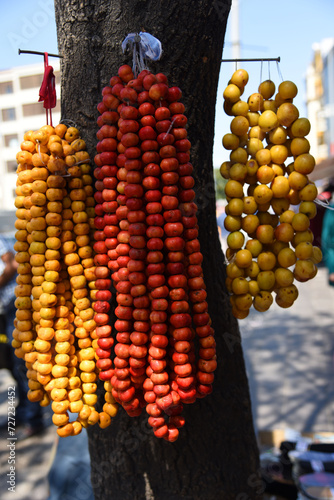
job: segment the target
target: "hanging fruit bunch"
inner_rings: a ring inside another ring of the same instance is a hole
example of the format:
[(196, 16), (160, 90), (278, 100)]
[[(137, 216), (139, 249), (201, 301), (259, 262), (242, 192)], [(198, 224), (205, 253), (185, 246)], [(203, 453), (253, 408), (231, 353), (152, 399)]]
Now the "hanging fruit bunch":
[[(164, 74), (153, 74), (147, 70), (141, 71), (136, 78), (128, 65), (123, 65), (102, 92), (103, 97), (98, 107), (99, 113), (95, 165), (95, 228), (96, 301), (94, 305), (98, 349), (96, 353), (101, 363), (100, 378), (111, 384), (111, 394), (130, 416), (137, 416), (145, 408), (155, 435), (170, 441), (175, 441), (184, 422), (182, 414), (183, 405), (191, 403), (211, 392), (216, 364), (215, 341), (207, 304), (197, 223), (193, 171), (189, 153), (191, 145), (187, 137), (185, 107), (180, 101), (182, 93), (178, 87), (170, 87)], [(117, 305), (114, 311), (110, 305), (114, 288)], [(117, 317), (113, 323), (112, 312)]]
[[(27, 131), (21, 144), (21, 151), (17, 154), (16, 221), (15, 247), (18, 270), (16, 293), (16, 318), (14, 322), (13, 343), (15, 354), (26, 361), (29, 390), (28, 398), (44, 406), (50, 403), (53, 411), (52, 419), (60, 436), (77, 435), (83, 427), (97, 423), (103, 428), (109, 425), (118, 408), (111, 393), (110, 382), (105, 383), (105, 404), (102, 412), (95, 411), (97, 380), (100, 366), (96, 356), (98, 350), (93, 307), (97, 294), (92, 236), (94, 231), (94, 198), (89, 154), (77, 128), (60, 124), (54, 128), (50, 125), (43, 126), (38, 131)], [(70, 423), (69, 412), (78, 414), (77, 419)]]
[(313, 245), (313, 235), (309, 227), (310, 221), (316, 214), (317, 187), (308, 177), (315, 167), (315, 159), (310, 153), (310, 144), (306, 137), (311, 129), (309, 119), (299, 117), (299, 112), (293, 101), (297, 93), (297, 86), (291, 81), (284, 81), (279, 85), (277, 94), (274, 82), (270, 80), (262, 81), (257, 92), (250, 95), (247, 101), (241, 98), (249, 78), (246, 70), (240, 69), (234, 72), (223, 94), (225, 114), (231, 116), (230, 133), (223, 135), (223, 147), (230, 152), (229, 160), (221, 164), (220, 173), (227, 180), (225, 191), (227, 201), (225, 227), (229, 234), (227, 238), (227, 287), (231, 294), (232, 309), (234, 316), (240, 319), (247, 317), (251, 306), (262, 312), (268, 310), (273, 302), (273, 293), (278, 306), (285, 308), (290, 307), (298, 297), (298, 290), (293, 281), (304, 282), (315, 277), (318, 264), (322, 257), (320, 248)]

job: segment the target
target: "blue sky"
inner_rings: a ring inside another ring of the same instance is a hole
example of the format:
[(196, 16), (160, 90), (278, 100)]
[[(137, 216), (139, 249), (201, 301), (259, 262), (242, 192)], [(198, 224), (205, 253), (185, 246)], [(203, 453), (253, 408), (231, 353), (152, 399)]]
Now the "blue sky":
[[(304, 77), (306, 69), (312, 58), (312, 44), (326, 38), (334, 37), (334, 0), (281, 0), (277, 2), (261, 0), (239, 0), (239, 29), (241, 45), (241, 58), (282, 58), (279, 66), (283, 79), (295, 81), (300, 91), (294, 101), (300, 112), (300, 116), (306, 116), (304, 101)], [(16, 66), (37, 62), (38, 56), (18, 55), (18, 48), (53, 53), (57, 52), (56, 28), (54, 14), (53, 0), (0, 0), (1, 11), (0, 22), (0, 70)], [(218, 91), (216, 119), (216, 129), (214, 153), (214, 163), (217, 168), (228, 156), (221, 146), (222, 134), (229, 132), (230, 118), (225, 115), (222, 108), (223, 103), (222, 96), (223, 90), (235, 68), (235, 63), (222, 63), (220, 83)], [(245, 91), (245, 97), (257, 91), (261, 75), (261, 63), (240, 63), (239, 67), (245, 68), (249, 73), (250, 79)], [(270, 76), (278, 86), (281, 81), (281, 77), (277, 70), (276, 63), (272, 62), (268, 68), (268, 62), (262, 65), (262, 81)], [(223, 58), (231, 58), (231, 19), (230, 17), (226, 34)], [(158, 34), (153, 34), (159, 38)]]
[(1, 49), (0, 56), (0, 70), (7, 69), (11, 67), (35, 63), (39, 61), (39, 56), (22, 55), (18, 56), (18, 49), (34, 50), (38, 51), (54, 53), (57, 51), (57, 44), (56, 29), (53, 0), (32, 0), (28, 2), (25, 0), (0, 0), (0, 45)]

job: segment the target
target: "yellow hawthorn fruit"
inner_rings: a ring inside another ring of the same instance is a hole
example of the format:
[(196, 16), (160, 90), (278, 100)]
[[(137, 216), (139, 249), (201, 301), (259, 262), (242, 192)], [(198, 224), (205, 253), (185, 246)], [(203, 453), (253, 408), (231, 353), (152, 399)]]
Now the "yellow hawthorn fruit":
[(232, 134), (234, 134), (238, 136), (242, 136), (248, 132), (249, 124), (248, 119), (244, 116), (235, 116), (237, 117), (233, 118), (230, 124), (230, 129)]
[(245, 269), (245, 272), (246, 276), (252, 279), (256, 279), (256, 278), (260, 271), (260, 268), (257, 262), (256, 261), (252, 261), (250, 265)]
[(247, 175), (247, 167), (245, 164), (241, 163), (235, 163), (230, 167), (229, 172), (229, 177), (230, 179), (242, 182), (244, 181)]
[(296, 137), (292, 139), (290, 147), (292, 155), (295, 157), (300, 155), (302, 154), (309, 153), (310, 148), (310, 144), (308, 140), (306, 138), (302, 137)]
[(255, 156), (255, 158), (259, 166), (265, 165), (269, 165), (271, 162), (271, 155), (269, 150), (265, 148), (258, 151), (257, 152)]
[(232, 83), (228, 85), (227, 86), (223, 93), (223, 98), (230, 103), (235, 103), (239, 100), (241, 95), (240, 88), (236, 85)]
[(291, 223), (284, 222), (282, 223), (281, 223), (276, 227), (274, 232), (275, 238), (278, 241), (287, 242), (285, 243), (292, 241), (292, 240), (294, 236), (294, 229)]
[(238, 250), (235, 256), (235, 261), (236, 265), (240, 268), (248, 268), (252, 261), (252, 255), (250, 251), (246, 249), (241, 249), (239, 250)]
[(49, 139), (50, 136), (55, 134), (55, 128), (50, 125), (45, 125), (41, 127), (40, 130), (46, 133)]
[(276, 113), (270, 110), (266, 110), (260, 115), (259, 119), (258, 124), (260, 128), (266, 132), (270, 131), (278, 126), (278, 119)]
[(307, 135), (308, 135), (311, 129), (311, 125), (309, 120), (306, 118), (297, 118), (291, 125), (290, 130), (293, 138), (303, 138)]
[(232, 292), (237, 295), (242, 294), (248, 293), (248, 291), (249, 287), (248, 282), (245, 277), (240, 276), (242, 277), (237, 277), (233, 279), (231, 289), (232, 287)]
[(237, 86), (242, 89), (243, 89), (248, 82), (249, 78), (248, 72), (246, 70), (242, 69), (237, 69), (232, 75), (230, 80), (231, 84), (233, 84)]
[(268, 184), (272, 182), (275, 176), (275, 173), (271, 167), (265, 164), (260, 166), (257, 171), (257, 177), (258, 181), (262, 184)]
[(301, 260), (311, 259), (311, 258), (313, 254), (313, 246), (311, 242), (301, 242), (296, 246), (295, 251), (296, 257)]
[(245, 238), (242, 232), (240, 231), (234, 231), (227, 236), (227, 244), (231, 250), (237, 250), (241, 249), (244, 243)]
[(290, 205), (289, 200), (285, 197), (283, 198), (275, 197), (277, 192), (273, 191), (274, 196), (271, 201), (271, 206), (275, 214), (280, 215), (284, 213), (288, 209)]
[(253, 138), (258, 139), (262, 142), (266, 137), (266, 131), (262, 129), (259, 125), (256, 125), (251, 127), (248, 133), (248, 137), (249, 139)]
[(319, 247), (315, 246), (313, 246), (313, 251), (311, 259), (313, 263), (314, 262), (316, 264), (320, 263), (322, 259), (323, 258), (321, 249)]
[(253, 112), (249, 111), (247, 115), (247, 118), (249, 122), (250, 126), (250, 127), (254, 127), (254, 126), (258, 125), (258, 122), (260, 114), (257, 112)]
[(261, 242), (257, 239), (256, 238), (254, 239), (248, 239), (246, 243), (245, 248), (249, 250), (254, 258), (255, 258), (259, 255), (262, 250), (263, 246)]
[(256, 239), (257, 239), (263, 244), (268, 244), (273, 242), (274, 238), (274, 229), (271, 225), (267, 224), (260, 224), (256, 230)]
[(254, 297), (253, 301), (253, 305), (256, 310), (260, 312), (264, 312), (268, 310), (272, 304), (273, 303), (273, 299), (271, 293), (268, 291), (262, 290)]
[(293, 171), (289, 174), (288, 178), (290, 187), (290, 188), (295, 189), (293, 190), (299, 191), (303, 189), (308, 183), (308, 179), (307, 176), (299, 172)]
[(38, 131), (33, 132), (32, 137), (33, 141), (41, 145), (45, 145), (48, 143), (49, 137), (49, 136), (46, 130), (39, 129)]
[(271, 201), (273, 194), (270, 188), (265, 184), (261, 184), (255, 187), (253, 195), (255, 200), (257, 204), (264, 204)]
[(269, 201), (264, 202), (266, 203), (258, 203), (258, 216), (262, 224), (263, 218), (263, 217), (266, 213), (269, 216), (268, 223), (274, 226), (277, 223), (273, 224), (272, 219), (273, 221), (272, 216), (274, 214), (269, 214), (269, 210), (271, 205), (271, 200)]
[(242, 230), (249, 235), (252, 235), (256, 230), (260, 224), (260, 221), (258, 216), (253, 214), (251, 214), (247, 215), (242, 219), (241, 226)]
[(299, 192), (299, 197), (300, 201), (311, 201), (315, 200), (318, 194), (318, 192), (317, 188), (314, 183), (310, 182), (302, 188)]
[(262, 290), (271, 291), (273, 288), (275, 284), (275, 275), (273, 271), (271, 270), (267, 270), (269, 271), (260, 271), (257, 277), (257, 282), (259, 286), (260, 290)]
[(279, 88), (278, 86), (278, 91), (282, 99), (292, 99), (297, 95), (298, 91), (296, 84), (291, 81), (286, 80), (280, 83)]
[(279, 287), (289, 286), (293, 283), (294, 279), (294, 277), (293, 272), (289, 269), (281, 267), (279, 267), (274, 271), (275, 273), (275, 277), (276, 285)]
[(264, 100), (263, 107), (264, 111), (268, 110), (272, 111), (276, 113), (277, 109), (277, 107), (274, 100), (270, 99), (268, 100)]
[(277, 256), (280, 251), (284, 248), (288, 248), (289, 247), (289, 243), (287, 243), (280, 241), (275, 240), (266, 248), (268, 248)]
[(80, 137), (80, 133), (78, 129), (74, 127), (69, 127), (66, 132), (64, 137), (66, 141), (68, 141), (69, 143), (73, 143), (72, 142)]
[(312, 201), (302, 201), (300, 204), (299, 208), (299, 212), (304, 213), (310, 219), (314, 218), (316, 216), (317, 210), (316, 204)]
[(244, 270), (238, 267), (235, 263), (236, 262), (231, 262), (233, 263), (229, 263), (226, 267), (226, 272), (228, 277), (233, 279), (239, 277), (243, 277), (244, 275)]
[(287, 309), (286, 308), (292, 307), (291, 306), (293, 305), (294, 301), (286, 302), (278, 296), (276, 294), (275, 301), (279, 307)]
[(236, 306), (232, 307), (232, 311), (233, 315), (236, 319), (245, 319), (249, 314), (249, 310), (246, 310), (242, 311), (237, 308), (238, 307), (234, 307)]
[[(233, 103), (228, 101), (229, 100), (224, 100), (223, 104), (223, 108), (226, 115), (230, 116), (234, 116), (233, 115), (232, 109)], [(239, 102), (238, 100), (237, 102)]]
[(224, 135), (222, 141), (223, 147), (228, 150), (234, 150), (238, 148), (239, 146), (239, 138), (236, 134), (230, 133), (228, 133)]
[(248, 175), (252, 176), (255, 175), (258, 169), (258, 164), (256, 160), (254, 159), (249, 159), (246, 164), (248, 173)]
[(252, 93), (248, 100), (249, 109), (251, 112), (255, 112), (262, 111), (263, 109), (264, 98), (263, 97), (260, 93)]
[(273, 163), (279, 164), (283, 164), (287, 158), (288, 156), (288, 151), (285, 145), (284, 144), (281, 144), (277, 145), (273, 145), (270, 149), (271, 158)]
[(255, 157), (256, 153), (263, 148), (263, 144), (261, 140), (257, 138), (253, 137), (247, 141), (247, 152), (250, 156)]
[(242, 100), (240, 100), (231, 105), (231, 115), (238, 116), (243, 116), (247, 117), (247, 115), (249, 110), (248, 103)]
[(298, 119), (299, 115), (299, 112), (297, 107), (291, 103), (284, 103), (279, 106), (279, 107), (277, 111), (277, 116), (279, 124), (284, 126), (287, 127), (291, 125), (294, 121)]
[(285, 198), (288, 194), (290, 190), (290, 187), (288, 178), (282, 175), (275, 176), (270, 186), (273, 194), (274, 199), (275, 198)]
[(307, 175), (311, 173), (314, 169), (315, 165), (315, 159), (312, 155), (308, 153), (304, 153), (304, 154), (299, 155), (295, 158), (294, 163), (294, 170), (302, 174)]
[(267, 271), (271, 270), (275, 267), (276, 263), (276, 257), (274, 253), (269, 251), (264, 251), (259, 254), (257, 259), (258, 265), (261, 271)]
[(277, 258), (278, 264), (283, 268), (287, 268), (293, 266), (296, 262), (296, 257), (295, 252), (289, 247), (285, 247), (287, 248), (284, 248), (278, 253)]
[(246, 294), (239, 295), (235, 297), (235, 299), (234, 303), (236, 308), (241, 311), (248, 311), (252, 305), (253, 299), (251, 294), (250, 293), (246, 293)]
[(243, 196), (243, 185), (239, 182), (234, 180), (230, 180), (226, 183), (225, 188), (225, 193), (227, 197), (232, 198), (242, 198)]
[(275, 84), (272, 80), (268, 79), (262, 82), (261, 82), (258, 88), (258, 92), (262, 95), (265, 100), (270, 99), (275, 93)]
[(257, 210), (258, 207), (254, 197), (252, 196), (245, 196), (243, 199), (243, 213), (247, 214), (254, 214)]
[(249, 293), (254, 297), (260, 293), (260, 289), (258, 284), (256, 280), (250, 280), (249, 283)]
[(269, 139), (270, 143), (277, 145), (285, 144), (287, 139), (287, 133), (285, 128), (280, 125), (278, 125), (269, 132)]
[(274, 99), (275, 103), (277, 107), (277, 108), (283, 104), (283, 103), (292, 102), (292, 99), (283, 99), (279, 92), (277, 92)]
[(230, 232), (237, 231), (241, 229), (241, 218), (242, 217), (238, 216), (227, 215), (224, 220), (224, 226), (226, 230)]
[(291, 224), (294, 230), (300, 232), (306, 231), (309, 227), (310, 223), (310, 221), (306, 214), (300, 213), (296, 213), (292, 219)]
[(309, 259), (305, 260), (297, 260), (294, 270), (294, 276), (297, 281), (303, 282), (307, 281), (315, 276), (317, 268), (316, 267), (313, 261)]
[(297, 299), (298, 295), (298, 291), (297, 287), (293, 284), (291, 284), (291, 285), (283, 287), (280, 288), (277, 292), (277, 297), (278, 297), (284, 302), (290, 302), (292, 303)]
[(294, 248), (301, 242), (306, 241), (308, 241), (312, 243), (314, 238), (312, 231), (309, 229), (305, 230), (307, 231), (297, 231), (292, 241), (292, 244)]
[(230, 163), (242, 163), (246, 164), (247, 162), (248, 157), (247, 152), (244, 148), (238, 147), (238, 148), (230, 152)]

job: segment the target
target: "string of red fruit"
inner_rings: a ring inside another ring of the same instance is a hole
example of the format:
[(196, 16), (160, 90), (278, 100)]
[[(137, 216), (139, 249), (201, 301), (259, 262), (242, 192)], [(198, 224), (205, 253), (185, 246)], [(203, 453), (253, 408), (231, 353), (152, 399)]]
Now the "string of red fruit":
[[(190, 161), (190, 142), (187, 137), (185, 109), (180, 100), (183, 92), (177, 87), (169, 87), (167, 77), (161, 73), (154, 75), (145, 69), (135, 78), (130, 67), (124, 64), (102, 92), (103, 97), (98, 106), (99, 113), (95, 165), (95, 229), (96, 301), (94, 305), (99, 360), (100, 378), (111, 383), (113, 396), (131, 416), (139, 415), (144, 407), (155, 435), (170, 441), (175, 441), (184, 422), (182, 414), (183, 404), (191, 403), (211, 392), (216, 360), (214, 333), (208, 311), (197, 223), (193, 171)], [(116, 291), (116, 310), (111, 307), (113, 286)], [(115, 314), (116, 320), (113, 325), (111, 311)]]

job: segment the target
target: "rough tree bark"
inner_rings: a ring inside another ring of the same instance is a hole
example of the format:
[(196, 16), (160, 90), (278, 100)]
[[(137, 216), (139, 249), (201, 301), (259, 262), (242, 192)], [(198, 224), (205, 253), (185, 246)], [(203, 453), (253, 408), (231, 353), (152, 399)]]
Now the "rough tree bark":
[(101, 91), (122, 63), (131, 63), (131, 58), (122, 55), (121, 44), (126, 35), (132, 32), (147, 31), (161, 40), (164, 53), (160, 61), (149, 66), (152, 72), (164, 72), (168, 77), (169, 83), (181, 87), (188, 120), (188, 136), (192, 144), (192, 160), (195, 170), (201, 248), (204, 255), (204, 270), (210, 309), (217, 340), (218, 366), (212, 394), (185, 408), (186, 425), (181, 429), (179, 439), (171, 444), (155, 438), (147, 423), (145, 412), (141, 417), (130, 418), (121, 409), (109, 428), (102, 431), (97, 425), (88, 431), (92, 470), (92, 482), (96, 499), (137, 500), (141, 499), (170, 500), (186, 499), (191, 500), (254, 500), (262, 497), (262, 487), (258, 475), (258, 451), (253, 426), (249, 391), (237, 322), (232, 316), (225, 284), (225, 267), (218, 237), (215, 213), (215, 199), (212, 163), (216, 94), (227, 19), (231, 0), (86, 0), (55, 0), (55, 4), (59, 51), (62, 56), (62, 87), (61, 106), (62, 118), (74, 120), (88, 144), (90, 153), (94, 156), (97, 111), (96, 106), (101, 99)]

